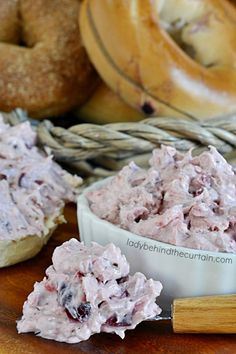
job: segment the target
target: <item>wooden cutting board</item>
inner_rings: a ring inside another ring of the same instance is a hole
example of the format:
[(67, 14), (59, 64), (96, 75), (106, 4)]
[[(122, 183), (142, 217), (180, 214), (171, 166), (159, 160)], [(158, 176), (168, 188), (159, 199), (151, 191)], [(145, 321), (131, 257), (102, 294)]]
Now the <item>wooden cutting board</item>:
[(0, 269), (0, 354), (50, 354), (89, 353), (106, 354), (110, 353), (119, 354), (131, 353), (142, 354), (161, 353), (166, 354), (170, 353), (177, 354), (211, 354), (215, 353), (220, 354), (232, 354), (236, 353), (236, 335), (207, 335), (173, 334), (170, 321), (152, 322), (141, 323), (134, 331), (128, 331), (124, 340), (115, 335), (109, 334), (97, 334), (93, 336), (87, 341), (72, 345), (43, 339), (32, 334), (17, 334), (16, 329), (16, 320), (21, 317), (23, 303), (28, 295), (32, 290), (35, 281), (39, 281), (43, 278), (45, 270), (51, 263), (51, 258), (54, 248), (72, 237), (78, 237), (75, 206), (72, 204), (66, 208), (66, 216), (68, 223), (59, 227), (56, 231), (46, 247), (33, 259), (4, 269)]

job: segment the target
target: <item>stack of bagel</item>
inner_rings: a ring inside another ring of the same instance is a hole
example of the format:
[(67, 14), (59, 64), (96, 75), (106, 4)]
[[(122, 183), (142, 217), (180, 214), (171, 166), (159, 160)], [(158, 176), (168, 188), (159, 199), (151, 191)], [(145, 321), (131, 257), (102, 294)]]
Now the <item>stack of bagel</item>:
[(139, 120), (146, 116), (162, 116), (183, 117), (191, 119), (205, 119), (236, 111), (236, 9), (233, 3), (227, 0), (142, 0), (120, 0), (0, 0), (0, 73), (0, 110), (8, 111), (20, 106), (35, 118), (55, 117), (74, 110), (81, 119), (102, 123), (113, 121), (130, 121)]

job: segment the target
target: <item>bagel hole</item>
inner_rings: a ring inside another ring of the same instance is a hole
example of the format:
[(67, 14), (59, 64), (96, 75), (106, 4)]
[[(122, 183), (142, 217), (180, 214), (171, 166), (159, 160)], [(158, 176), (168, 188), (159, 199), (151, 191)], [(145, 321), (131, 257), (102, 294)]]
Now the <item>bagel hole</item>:
[(161, 26), (168, 34), (171, 38), (178, 46), (182, 47), (183, 43), (182, 34), (183, 28), (189, 24), (181, 19), (176, 19), (175, 21), (169, 22), (161, 20)]
[(217, 65), (217, 63), (215, 62), (203, 62), (201, 58), (199, 58), (198, 53), (194, 45), (192, 45), (183, 40), (183, 32), (185, 29), (185, 27), (189, 26), (189, 22), (185, 21), (182, 19), (175, 19), (174, 21), (170, 22), (161, 20), (161, 26), (169, 36), (175, 43), (188, 57), (206, 67), (207, 68), (211, 68)]
[(184, 29), (188, 24), (188, 22), (185, 22), (181, 19), (176, 19), (176, 20), (170, 23), (163, 23), (162, 21), (163, 28), (168, 34), (171, 38), (191, 59), (195, 59), (196, 55), (196, 51), (194, 47), (183, 41), (182, 34), (182, 33)]
[(182, 43), (180, 43), (179, 47), (180, 45), (180, 47), (190, 58), (195, 59), (196, 55), (196, 51), (194, 47), (193, 46), (186, 43), (182, 41)]

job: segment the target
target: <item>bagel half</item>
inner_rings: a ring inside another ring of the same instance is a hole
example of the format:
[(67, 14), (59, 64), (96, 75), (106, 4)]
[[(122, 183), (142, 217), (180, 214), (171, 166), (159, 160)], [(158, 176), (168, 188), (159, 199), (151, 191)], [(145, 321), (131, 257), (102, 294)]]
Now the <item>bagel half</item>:
[(64, 205), (68, 202), (75, 202), (77, 197), (78, 189), (82, 182), (81, 178), (75, 175), (74, 176), (65, 171), (53, 160), (52, 156), (45, 155), (36, 145), (37, 139), (36, 133), (32, 128), (28, 121), (14, 126), (10, 126), (4, 123), (3, 118), (0, 113), (0, 228), (0, 267), (7, 266), (30, 258), (37, 254), (45, 243), (46, 244), (52, 233), (59, 224), (65, 221), (63, 214)]
[(57, 227), (57, 226), (65, 221), (63, 214), (63, 210), (62, 209), (60, 215), (50, 217), (46, 219), (45, 224), (45, 230), (43, 236), (32, 235), (28, 235), (24, 237), (17, 240), (0, 240), (0, 267), (4, 267), (15, 264), (22, 261), (29, 259), (35, 256), (49, 240), (53, 232)]

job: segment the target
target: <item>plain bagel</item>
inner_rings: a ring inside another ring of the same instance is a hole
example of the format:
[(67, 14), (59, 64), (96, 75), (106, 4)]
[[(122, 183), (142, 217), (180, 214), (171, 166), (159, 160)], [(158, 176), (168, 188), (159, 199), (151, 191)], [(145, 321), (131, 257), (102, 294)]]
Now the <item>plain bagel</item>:
[(0, 110), (9, 111), (17, 107), (27, 110), (30, 115), (39, 118), (59, 115), (83, 103), (91, 93), (96, 83), (96, 75), (89, 61), (84, 48), (81, 43), (78, 22), (78, 15), (80, 4), (80, 0), (0, 0)]
[(236, 111), (236, 8), (226, 0), (157, 0), (115, 1), (103, 0), (102, 3), (96, 0), (84, 0), (80, 14), (80, 26), (82, 37), (90, 59), (105, 82), (123, 99), (133, 107), (150, 115), (167, 115), (202, 119)]

